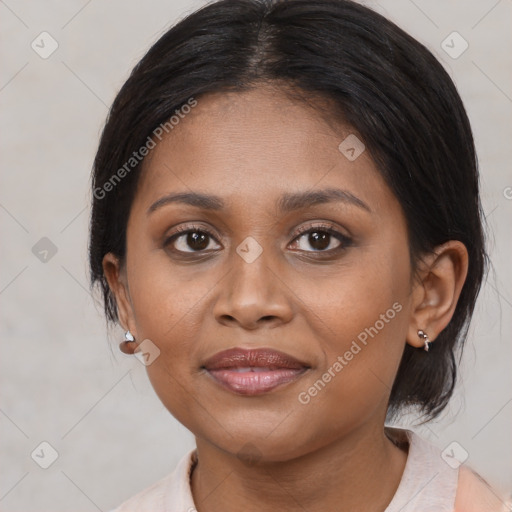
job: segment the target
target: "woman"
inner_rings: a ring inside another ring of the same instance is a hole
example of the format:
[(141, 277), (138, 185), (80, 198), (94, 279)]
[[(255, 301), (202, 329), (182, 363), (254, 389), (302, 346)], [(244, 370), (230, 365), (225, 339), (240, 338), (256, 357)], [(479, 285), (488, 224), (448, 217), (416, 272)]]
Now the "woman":
[(471, 130), (462, 102), (449, 76), (428, 50), (385, 18), (349, 0), (229, 1), (213, 2), (186, 18), (163, 35), (138, 64), (116, 98), (103, 133), (94, 166), (90, 250), (91, 282), (102, 287), (107, 318), (127, 330), (121, 350), (142, 359), (155, 391), (167, 409), (196, 436), (197, 449), (185, 455), (174, 473), (125, 502), (116, 511), (264, 511), (268, 510), (461, 511), (505, 510), (503, 501), (453, 452), (443, 455), (412, 431), (385, 426), (385, 421), (416, 407), (426, 420), (439, 416), (452, 394), (456, 375), (454, 352), (462, 347), (484, 272), (485, 258), (476, 158)]

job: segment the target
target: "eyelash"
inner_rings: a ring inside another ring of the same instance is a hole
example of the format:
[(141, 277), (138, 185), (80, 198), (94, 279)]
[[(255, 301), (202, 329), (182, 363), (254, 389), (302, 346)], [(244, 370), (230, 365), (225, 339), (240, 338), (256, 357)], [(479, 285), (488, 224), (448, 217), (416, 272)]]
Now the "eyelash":
[[(343, 251), (351, 245), (352, 241), (349, 237), (335, 230), (331, 225), (322, 224), (311, 227), (300, 227), (295, 234), (292, 242), (309, 233), (318, 232), (326, 233), (337, 239), (340, 243), (340, 246), (329, 250), (320, 250), (304, 251), (308, 253), (325, 254), (329, 254), (331, 255)], [(186, 226), (179, 226), (172, 235), (167, 238), (164, 243), (165, 247), (177, 240), (179, 237), (189, 233), (201, 233), (217, 241), (214, 235), (204, 227), (196, 225), (188, 225)], [(185, 251), (173, 250), (181, 255), (208, 254), (204, 250), (200, 251)]]
[(326, 233), (330, 235), (336, 239), (340, 242), (339, 246), (333, 249), (327, 250), (319, 250), (307, 251), (305, 252), (320, 254), (334, 254), (344, 250), (351, 244), (352, 240), (347, 236), (334, 229), (331, 225), (323, 224), (318, 225), (310, 227), (303, 226), (298, 229), (292, 241), (294, 241), (307, 234), (317, 232)]

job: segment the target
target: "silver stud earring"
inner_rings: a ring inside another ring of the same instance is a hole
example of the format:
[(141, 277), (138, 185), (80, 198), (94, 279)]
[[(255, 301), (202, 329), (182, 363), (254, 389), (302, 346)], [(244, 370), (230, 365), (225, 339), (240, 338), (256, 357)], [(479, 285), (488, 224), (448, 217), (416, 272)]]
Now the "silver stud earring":
[(427, 334), (422, 330), (418, 330), (417, 334), (424, 342), (424, 350), (428, 352), (429, 350), (429, 344), (430, 342)]
[(129, 330), (125, 332), (125, 342), (133, 342), (135, 341), (133, 336)]

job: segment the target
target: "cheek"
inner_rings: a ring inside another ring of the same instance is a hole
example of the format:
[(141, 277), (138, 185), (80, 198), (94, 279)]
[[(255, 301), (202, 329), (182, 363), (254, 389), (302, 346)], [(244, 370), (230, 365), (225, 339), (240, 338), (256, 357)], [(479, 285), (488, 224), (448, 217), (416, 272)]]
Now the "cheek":
[[(323, 361), (301, 388), (301, 395), (296, 398), (303, 409), (302, 414), (311, 419), (313, 430), (317, 428), (322, 430), (324, 439), (336, 438), (343, 433), (347, 433), (378, 415), (385, 414), (387, 403), (405, 344), (405, 333), (403, 316), (405, 311), (398, 302), (392, 302), (390, 298), (382, 301), (380, 306), (371, 301), (357, 303), (346, 302), (344, 309), (333, 308), (330, 317), (324, 312), (324, 321), (329, 323), (329, 328), (332, 333), (331, 337), (324, 337), (322, 341)], [(325, 332), (323, 326), (319, 328)]]
[[(160, 351), (158, 356), (146, 369), (148, 377), (158, 397), (173, 416), (186, 426), (191, 426), (189, 415), (191, 403), (201, 401), (191, 381), (191, 376), (198, 370), (193, 367), (194, 361), (191, 355), (196, 350), (197, 340), (201, 338), (200, 333), (205, 302), (215, 284), (215, 280), (204, 280), (197, 276), (192, 279), (184, 279), (184, 276), (192, 275), (189, 271), (183, 273), (155, 257), (153, 261), (149, 255), (145, 261), (145, 265), (137, 265), (134, 260), (133, 275), (130, 286), (138, 335), (140, 339), (149, 339)], [(204, 408), (198, 407), (200, 413)]]
[(187, 397), (191, 391), (189, 380), (196, 370), (194, 355), (197, 351), (198, 340), (209, 337), (201, 334), (205, 318), (204, 309), (219, 279), (207, 272), (200, 273), (170, 265), (164, 253), (154, 256), (149, 252), (142, 258), (138, 259), (134, 256), (128, 269), (130, 289), (138, 339), (143, 340), (149, 339), (159, 350), (158, 358), (146, 368), (150, 380), (158, 396), (171, 412), (176, 413), (180, 408), (187, 407)]
[[(316, 338), (321, 340), (322, 359), (320, 367), (310, 382), (323, 378), (330, 382), (324, 387), (329, 389), (318, 402), (328, 401), (363, 409), (381, 402), (388, 394), (392, 386), (404, 347), (408, 323), (408, 311), (410, 270), (407, 249), (403, 251), (398, 250), (381, 251), (377, 257), (363, 255), (357, 263), (341, 270), (334, 281), (310, 281), (308, 292), (302, 294), (309, 323), (316, 331)], [(321, 382), (317, 387), (323, 388)]]
[(309, 314), (309, 321), (314, 322), (319, 332), (324, 331), (326, 343), (324, 348), (332, 353), (348, 349), (351, 341), (358, 338), (364, 341), (365, 335), (369, 330), (376, 336), (386, 340), (393, 340), (399, 332), (403, 332), (407, 324), (407, 308), (409, 297), (409, 281), (410, 271), (408, 261), (399, 251), (390, 251), (387, 257), (382, 253), (373, 259), (371, 254), (358, 256), (357, 261), (351, 262), (341, 268), (335, 275), (321, 279), (302, 278), (300, 287), (296, 287), (301, 299), (304, 303), (304, 314), (310, 311), (315, 314)]
[(163, 344), (173, 343), (187, 338), (184, 334), (187, 330), (187, 326), (193, 319), (210, 293), (215, 287), (217, 279), (211, 272), (205, 271), (201, 272), (191, 267), (172, 265), (169, 258), (163, 250), (143, 250), (139, 247), (132, 252), (133, 257), (128, 263), (128, 277), (130, 284), (130, 293), (139, 337), (154, 339)]

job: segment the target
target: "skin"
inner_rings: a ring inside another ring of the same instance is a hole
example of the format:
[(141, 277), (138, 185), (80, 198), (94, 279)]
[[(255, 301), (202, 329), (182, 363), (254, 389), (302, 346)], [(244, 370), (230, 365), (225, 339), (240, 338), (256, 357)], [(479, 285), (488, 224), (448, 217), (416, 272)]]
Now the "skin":
[[(423, 258), (415, 273), (411, 267), (405, 218), (400, 205), (379, 174), (367, 150), (351, 163), (337, 147), (353, 129), (341, 123), (328, 122), (310, 105), (290, 99), (278, 89), (265, 86), (244, 93), (210, 94), (199, 99), (198, 105), (147, 157), (127, 225), (127, 257), (123, 265), (113, 253), (106, 254), (103, 263), (105, 275), (116, 298), (121, 326), (131, 331), (138, 343), (122, 344), (122, 350), (131, 354), (142, 340), (150, 339), (161, 353), (147, 368), (149, 379), (165, 407), (195, 435), (199, 462), (192, 476), (192, 491), (198, 512), (218, 511), (309, 510), (348, 510), (383, 511), (397, 490), (408, 455), (392, 443), (385, 434), (384, 427), (388, 398), (406, 342), (422, 350), (418, 329), (426, 331), (433, 342), (451, 319), (467, 272), (467, 251), (461, 242), (450, 241)], [(308, 363), (310, 368), (300, 379), (260, 396), (241, 396), (221, 388), (201, 367), (207, 358), (220, 351), (233, 347), (278, 349)], [(374, 324), (396, 302), (403, 307), (307, 405), (299, 402), (298, 395), (312, 386), (347, 351), (358, 334)], [(370, 210), (348, 201), (327, 202), (281, 214), (275, 206), (281, 194), (326, 189), (343, 189), (365, 203)], [(157, 200), (170, 193), (191, 191), (218, 195), (226, 204), (221, 210), (212, 211), (172, 202), (147, 215), (148, 208)], [(334, 235), (320, 252), (307, 234), (297, 234), (298, 227), (315, 227), (328, 225), (351, 241), (341, 243)], [(165, 245), (177, 226), (206, 230), (212, 234), (199, 255), (187, 244), (187, 234)], [(248, 235), (256, 240), (264, 252), (250, 264), (235, 251)], [(244, 455), (248, 452), (256, 453), (257, 462)]]

